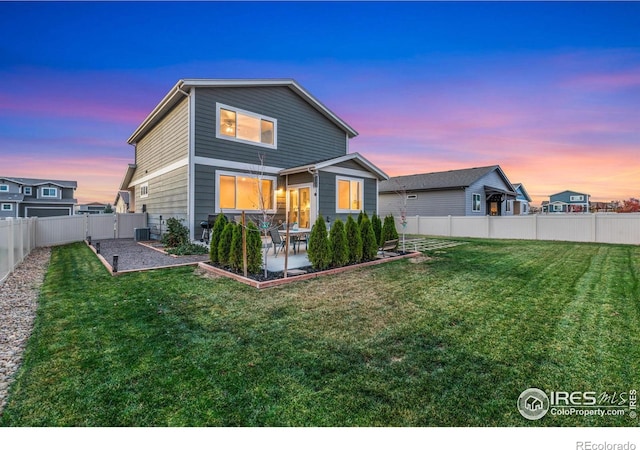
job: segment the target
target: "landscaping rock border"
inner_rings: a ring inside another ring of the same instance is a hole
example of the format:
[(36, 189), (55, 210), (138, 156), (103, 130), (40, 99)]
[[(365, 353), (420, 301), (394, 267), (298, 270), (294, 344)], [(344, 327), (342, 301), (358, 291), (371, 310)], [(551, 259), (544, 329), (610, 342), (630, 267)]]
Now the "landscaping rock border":
[(0, 287), (0, 416), (6, 403), (9, 387), (22, 361), (22, 356), (28, 340), (31, 335), (36, 314), (38, 297), (50, 259), (51, 252), (50, 248), (37, 248), (32, 251)]

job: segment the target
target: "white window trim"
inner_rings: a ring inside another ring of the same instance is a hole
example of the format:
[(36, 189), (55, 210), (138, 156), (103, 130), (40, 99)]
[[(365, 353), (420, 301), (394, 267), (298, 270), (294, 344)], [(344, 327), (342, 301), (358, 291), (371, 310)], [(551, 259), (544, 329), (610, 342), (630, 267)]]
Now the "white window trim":
[(253, 210), (245, 209), (236, 209), (220, 208), (220, 176), (246, 177), (263, 179), (272, 181), (273, 190), (272, 197), (272, 204), (275, 207), (266, 211), (269, 213), (274, 215), (277, 211), (277, 176), (259, 175), (251, 173), (216, 170), (215, 181), (215, 213), (241, 213), (242, 211), (255, 213), (261, 211), (257, 209)]
[(573, 202), (583, 202), (584, 200), (584, 196), (582, 195), (574, 195), (570, 196), (570, 201)]
[(5, 184), (0, 184), (0, 192), (9, 192), (9, 185)]
[[(40, 193), (40, 198), (58, 198), (58, 188), (56, 187), (42, 187)], [(52, 190), (56, 193), (53, 195), (45, 195), (44, 192), (45, 189), (47, 189), (50, 191)]]
[[(140, 198), (146, 198), (149, 196), (148, 191), (148, 182), (146, 182), (140, 185)], [(145, 192), (143, 194), (143, 188)]]
[[(277, 149), (277, 119), (238, 108), (220, 103), (216, 102), (216, 121), (215, 126), (216, 134), (216, 138), (267, 148), (273, 149)], [(235, 137), (225, 135), (220, 133), (220, 109), (225, 109), (239, 113), (262, 120), (265, 120), (273, 123), (273, 144), (265, 144), (265, 143), (246, 140)]]
[[(0, 211), (13, 211), (13, 204), (11, 203), (2, 203)], [(8, 207), (8, 208), (5, 207), (9, 206)]]
[(23, 187), (23, 194), (26, 195), (32, 195), (32, 187)]
[(554, 204), (553, 207), (553, 212), (562, 212), (563, 210), (563, 205), (559, 204)]
[[(482, 208), (481, 207), (481, 195), (477, 193), (473, 193), (472, 196), (472, 212), (481, 212)], [(478, 207), (477, 209), (475, 208), (476, 204), (476, 196), (478, 199), (478, 203), (477, 201)]]
[[(358, 213), (364, 210), (364, 179), (360, 178), (356, 178), (346, 177), (337, 176), (335, 184), (336, 190), (335, 196), (336, 212), (338, 214), (345, 214)], [(358, 195), (360, 200), (361, 209), (353, 210), (355, 209), (339, 209), (339, 181), (352, 181), (359, 182), (359, 186), (360, 186)]]

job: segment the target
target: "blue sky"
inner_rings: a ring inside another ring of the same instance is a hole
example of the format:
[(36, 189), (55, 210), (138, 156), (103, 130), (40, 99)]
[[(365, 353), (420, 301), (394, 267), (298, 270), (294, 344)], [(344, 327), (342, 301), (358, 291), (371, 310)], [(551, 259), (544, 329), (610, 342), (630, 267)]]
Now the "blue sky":
[(536, 202), (567, 188), (591, 194), (595, 200), (617, 200), (640, 194), (640, 2), (555, 2), (141, 2), (70, 3), (0, 2), (0, 174), (79, 180), (79, 201), (113, 201), (127, 164), (133, 160), (133, 150), (125, 140), (179, 78), (294, 78), (360, 133), (351, 143), (351, 151), (358, 151), (391, 175), (500, 164), (513, 182), (523, 182)]

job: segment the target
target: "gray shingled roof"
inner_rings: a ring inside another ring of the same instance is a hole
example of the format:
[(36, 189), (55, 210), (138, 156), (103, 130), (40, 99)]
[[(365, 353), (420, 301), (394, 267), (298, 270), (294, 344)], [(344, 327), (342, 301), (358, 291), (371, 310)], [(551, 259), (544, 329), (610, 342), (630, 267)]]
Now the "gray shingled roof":
[(379, 192), (395, 192), (401, 189), (408, 191), (442, 190), (467, 187), (495, 169), (499, 169), (498, 165), (491, 166), (427, 173), (393, 177), (386, 181), (379, 182)]
[(0, 180), (9, 180), (23, 185), (30, 186), (35, 186), (45, 184), (53, 184), (61, 187), (68, 188), (77, 188), (77, 182), (75, 181), (56, 180), (44, 179), (23, 178), (11, 177), (1, 177), (0, 175)]

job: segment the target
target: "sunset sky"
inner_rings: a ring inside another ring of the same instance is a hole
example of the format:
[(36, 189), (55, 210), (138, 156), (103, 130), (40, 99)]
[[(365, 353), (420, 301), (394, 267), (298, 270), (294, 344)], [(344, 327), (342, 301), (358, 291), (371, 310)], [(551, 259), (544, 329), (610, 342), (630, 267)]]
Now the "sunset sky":
[(134, 150), (125, 142), (139, 124), (180, 78), (293, 78), (360, 133), (350, 146), (392, 176), (500, 164), (512, 182), (523, 182), (537, 206), (551, 194), (568, 189), (591, 194), (594, 201), (620, 200), (640, 196), (640, 3), (550, 2), (539, 3), (507, 2), (317, 2), (76, 3), (0, 2), (0, 176), (78, 180), (78, 202), (113, 202), (128, 163), (133, 162)]

